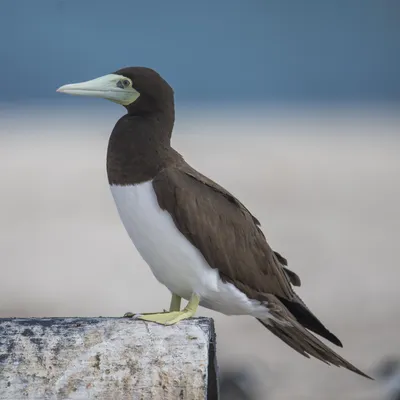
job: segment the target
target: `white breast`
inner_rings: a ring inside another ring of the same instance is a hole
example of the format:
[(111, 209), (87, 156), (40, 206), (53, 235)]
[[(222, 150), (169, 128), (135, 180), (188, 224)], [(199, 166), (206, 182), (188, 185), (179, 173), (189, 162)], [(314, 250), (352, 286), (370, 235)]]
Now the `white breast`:
[(205, 306), (227, 314), (250, 314), (259, 317), (266, 317), (265, 305), (261, 306), (258, 302), (249, 299), (232, 284), (222, 282), (219, 277), (218, 271), (210, 267), (198, 249), (193, 246), (176, 227), (170, 214), (159, 207), (151, 180), (140, 184), (124, 186), (112, 185), (110, 187), (122, 221), (131, 239), (142, 257), (150, 267), (157, 280), (163, 284), (172, 292), (188, 300), (193, 293), (198, 294), (202, 300), (201, 304)]

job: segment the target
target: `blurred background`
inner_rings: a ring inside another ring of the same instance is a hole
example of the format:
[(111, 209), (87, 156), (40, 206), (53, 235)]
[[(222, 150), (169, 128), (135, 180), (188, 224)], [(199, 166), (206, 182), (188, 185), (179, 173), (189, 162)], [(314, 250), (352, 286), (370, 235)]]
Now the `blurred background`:
[(272, 247), (283, 254), (303, 281), (298, 293), (322, 321), (343, 341), (342, 355), (379, 380), (371, 383), (349, 372), (301, 357), (249, 317), (227, 317), (201, 309), (199, 314), (215, 317), (218, 337), (218, 353), (224, 399), (268, 400), (273, 399), (393, 399), (400, 373), (384, 365), (396, 365), (400, 349), (400, 306), (398, 253), (400, 233), (400, 4), (397, 0), (329, 1), (246, 0), (186, 2), (107, 0), (2, 0), (0, 7), (0, 206), (0, 316), (118, 316), (128, 312), (157, 311), (169, 305), (169, 292), (155, 280), (125, 233), (110, 195), (105, 170), (105, 155), (108, 137), (123, 108), (107, 101), (59, 95), (54, 91), (63, 84), (91, 79), (130, 65), (152, 66), (175, 88), (177, 113), (173, 144), (192, 165), (233, 192), (257, 216)]

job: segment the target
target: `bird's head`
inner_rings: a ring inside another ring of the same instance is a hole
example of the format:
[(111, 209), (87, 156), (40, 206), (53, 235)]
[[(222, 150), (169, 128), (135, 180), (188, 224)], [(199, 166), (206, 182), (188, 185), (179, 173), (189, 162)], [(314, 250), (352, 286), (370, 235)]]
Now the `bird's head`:
[(169, 103), (173, 104), (173, 91), (169, 84), (155, 71), (149, 68), (143, 67), (127, 67), (110, 74), (105, 75), (98, 78), (83, 82), (64, 85), (57, 89), (58, 92), (74, 95), (103, 98), (125, 106), (129, 110), (148, 112), (162, 110)]

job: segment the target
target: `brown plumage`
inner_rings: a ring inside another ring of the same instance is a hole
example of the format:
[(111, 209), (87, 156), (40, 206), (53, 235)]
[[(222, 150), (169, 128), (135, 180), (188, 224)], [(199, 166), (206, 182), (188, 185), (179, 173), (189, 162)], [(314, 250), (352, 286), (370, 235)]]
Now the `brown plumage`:
[(272, 251), (259, 227), (257, 221), (237, 199), (224, 189), (194, 170), (181, 160), (177, 165), (164, 169), (154, 178), (153, 183), (160, 207), (171, 214), (177, 227), (193, 245), (199, 249), (212, 268), (217, 268), (222, 279), (233, 284), (250, 298), (268, 304), (268, 309), (275, 316), (274, 320), (260, 321), (264, 326), (295, 350), (306, 357), (313, 356), (329, 364), (344, 367), (363, 376), (369, 377), (337, 354), (306, 330), (310, 329), (338, 346), (342, 346), (341, 342), (323, 326), (321, 322), (314, 316), (292, 289), (287, 273), (282, 263), (282, 258)]
[(192, 168), (169, 144), (174, 121), (174, 111), (173, 92), (169, 85), (154, 71), (142, 68), (127, 68), (116, 72), (131, 79), (140, 96), (133, 104), (126, 106), (129, 113), (118, 121), (110, 138), (107, 159), (107, 170), (110, 184), (133, 185), (151, 180), (160, 207), (171, 215), (176, 226), (189, 242), (199, 250), (211, 268), (217, 269), (222, 280), (231, 283), (249, 298), (266, 305), (272, 317), (261, 321), (264, 326), (296, 351), (307, 357), (312, 356), (327, 363), (346, 368), (365, 377), (369, 377), (337, 354), (308, 331), (314, 332), (341, 347), (339, 339), (325, 328), (294, 291), (292, 285), (300, 287), (300, 277), (288, 269), (286, 259), (271, 249), (260, 227), (260, 223), (240, 201), (225, 189)]

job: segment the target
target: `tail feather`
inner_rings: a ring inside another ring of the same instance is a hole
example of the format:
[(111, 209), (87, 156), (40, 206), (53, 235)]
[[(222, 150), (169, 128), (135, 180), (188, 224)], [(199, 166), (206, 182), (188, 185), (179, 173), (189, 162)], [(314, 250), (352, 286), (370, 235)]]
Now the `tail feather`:
[(308, 308), (300, 298), (300, 297), (296, 295), (296, 301), (290, 301), (286, 299), (279, 297), (278, 298), (302, 326), (328, 340), (332, 343), (340, 347), (343, 347), (341, 341), (324, 326), (318, 319)]
[(297, 321), (287, 321), (281, 323), (274, 320), (270, 319), (266, 321), (259, 320), (266, 328), (292, 348), (304, 356), (308, 358), (312, 356), (329, 365), (334, 365), (338, 367), (343, 367), (357, 374), (369, 379), (373, 379), (354, 366), (332, 350), (298, 323)]

